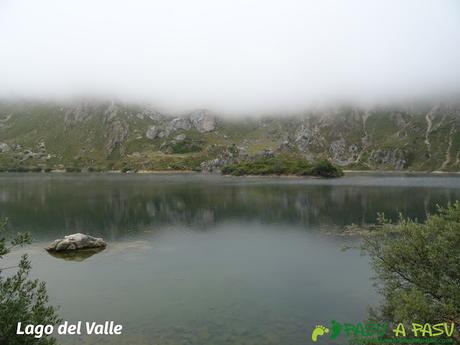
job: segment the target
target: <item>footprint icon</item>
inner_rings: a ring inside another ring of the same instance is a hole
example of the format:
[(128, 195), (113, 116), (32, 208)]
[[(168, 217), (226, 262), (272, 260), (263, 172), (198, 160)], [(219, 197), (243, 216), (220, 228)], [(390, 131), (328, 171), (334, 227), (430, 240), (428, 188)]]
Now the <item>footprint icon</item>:
[(326, 327), (322, 325), (317, 325), (313, 330), (311, 336), (312, 341), (315, 342), (317, 341), (317, 337), (320, 336), (321, 336), (329, 332), (329, 329)]

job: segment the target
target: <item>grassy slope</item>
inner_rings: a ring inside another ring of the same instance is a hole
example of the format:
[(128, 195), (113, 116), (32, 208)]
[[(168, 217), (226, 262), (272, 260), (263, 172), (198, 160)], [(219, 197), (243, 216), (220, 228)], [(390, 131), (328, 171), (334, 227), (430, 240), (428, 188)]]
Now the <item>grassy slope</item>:
[[(344, 107), (337, 116), (326, 118), (312, 114), (305, 118), (278, 118), (219, 120), (217, 130), (203, 134), (194, 129), (177, 131), (166, 138), (146, 139), (145, 133), (149, 126), (154, 125), (163, 130), (170, 119), (153, 120), (148, 117), (139, 118), (135, 115), (143, 110), (135, 106), (122, 106), (113, 118), (107, 119), (107, 103), (91, 107), (90, 116), (81, 121), (65, 121), (68, 108), (52, 104), (34, 104), (22, 105), (0, 104), (0, 142), (6, 143), (15, 149), (8, 153), (0, 153), (0, 168), (33, 167), (60, 169), (67, 167), (88, 168), (99, 170), (121, 169), (130, 170), (199, 169), (200, 163), (216, 157), (217, 153), (233, 145), (244, 147), (250, 157), (268, 149), (275, 150), (284, 140), (294, 141), (297, 130), (303, 125), (313, 128), (320, 128), (320, 139), (309, 146), (311, 153), (319, 159), (331, 157), (330, 142), (344, 140), (348, 148), (350, 144), (356, 144), (362, 150), (359, 161), (347, 167), (358, 169), (366, 168), (393, 169), (392, 166), (370, 166), (368, 160), (374, 150), (400, 150), (404, 152), (411, 170), (442, 170), (459, 171), (458, 153), (460, 148), (460, 124), (457, 116), (436, 116), (429, 137), (431, 147), (428, 155), (425, 141), (427, 125), (424, 112), (400, 114), (405, 124), (399, 124), (394, 118), (394, 112), (383, 109), (378, 109), (370, 113), (364, 124), (363, 113)], [(118, 121), (127, 127), (127, 137), (110, 152), (106, 149), (113, 130), (113, 123)], [(46, 144), (46, 152), (52, 156), (47, 160), (31, 158), (21, 162), (21, 152), (28, 150), (36, 152), (41, 141)], [(185, 142), (177, 142), (173, 139), (180, 134), (186, 134)], [(294, 146), (289, 154), (300, 154)], [(363, 143), (366, 133), (368, 141)]]

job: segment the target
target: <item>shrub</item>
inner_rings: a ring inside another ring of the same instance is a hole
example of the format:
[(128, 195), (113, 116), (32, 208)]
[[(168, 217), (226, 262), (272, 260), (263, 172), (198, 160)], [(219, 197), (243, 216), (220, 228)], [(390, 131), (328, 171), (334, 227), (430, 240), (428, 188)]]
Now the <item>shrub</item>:
[(343, 171), (328, 161), (324, 160), (317, 163), (313, 166), (310, 172), (311, 175), (324, 177), (329, 178), (338, 177), (343, 176)]
[(81, 172), (81, 168), (77, 167), (66, 167), (65, 170), (67, 172)]
[(199, 152), (203, 150), (203, 141), (201, 140), (195, 140), (187, 138), (182, 141), (173, 141), (167, 145), (163, 148), (163, 151), (174, 154), (183, 154), (188, 153)]
[(378, 287), (384, 298), (381, 306), (373, 312), (373, 316), (388, 321), (407, 323), (416, 321), (433, 323), (444, 322), (453, 322), (458, 325), (460, 321), (460, 203), (458, 202), (445, 208), (439, 208), (437, 213), (429, 216), (424, 223), (400, 217), (398, 224), (391, 224), (381, 215), (380, 222), (383, 226), (381, 230), (373, 232), (364, 238), (363, 250), (369, 254), (379, 282)]
[(343, 175), (342, 171), (327, 161), (318, 163), (312, 166), (304, 158), (287, 156), (289, 157), (278, 157), (264, 158), (241, 162), (224, 166), (221, 170), (222, 174), (227, 175), (241, 176), (242, 175), (294, 175), (305, 176), (310, 175), (326, 177), (338, 177)]
[[(31, 265), (27, 255), (23, 255), (17, 267), (0, 268), (0, 344), (11, 345), (48, 345), (55, 344), (55, 339), (51, 337), (45, 336), (39, 339), (33, 337), (33, 335), (16, 335), (17, 322), (21, 322), (24, 324), (56, 324), (61, 321), (57, 316), (55, 308), (48, 305), (48, 298), (45, 283), (38, 280), (29, 280), (29, 276)], [(6, 221), (0, 221), (0, 261), (10, 252), (13, 247), (21, 246), (31, 242), (29, 234), (21, 234), (9, 239), (6, 233)], [(17, 269), (15, 273), (5, 275), (6, 271), (10, 273), (9, 269)]]
[(28, 170), (30, 172), (41, 172), (42, 170), (42, 168), (37, 166), (35, 167), (29, 167)]

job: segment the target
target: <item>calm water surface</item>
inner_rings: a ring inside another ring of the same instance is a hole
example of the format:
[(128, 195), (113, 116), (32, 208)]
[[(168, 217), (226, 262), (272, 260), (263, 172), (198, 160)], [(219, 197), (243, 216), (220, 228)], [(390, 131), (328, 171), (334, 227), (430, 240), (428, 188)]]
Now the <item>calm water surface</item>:
[[(357, 322), (366, 319), (368, 307), (378, 305), (379, 298), (373, 289), (368, 259), (355, 250), (341, 251), (344, 244), (354, 244), (359, 240), (330, 235), (330, 231), (350, 223), (361, 224), (375, 221), (377, 211), (393, 217), (400, 212), (423, 220), (437, 205), (460, 199), (460, 178), (455, 176), (401, 175), (352, 175), (336, 180), (277, 178), (236, 178), (198, 175), (0, 174), (0, 215), (9, 217), (11, 230), (32, 232), (35, 242), (28, 249), (33, 263), (33, 275), (46, 281), (52, 304), (60, 305), (60, 316), (69, 321), (98, 321), (113, 320), (124, 325), (123, 335), (116, 337), (61, 337), (60, 344), (178, 344), (200, 345), (215, 344), (279, 344), (288, 345), (311, 344), (309, 337), (313, 326), (335, 319), (345, 322)], [(83, 232), (106, 239), (110, 244), (105, 251), (89, 257), (76, 257), (71, 260), (52, 257), (42, 249), (49, 241), (74, 232)], [(18, 251), (7, 259), (12, 262), (23, 252)]]

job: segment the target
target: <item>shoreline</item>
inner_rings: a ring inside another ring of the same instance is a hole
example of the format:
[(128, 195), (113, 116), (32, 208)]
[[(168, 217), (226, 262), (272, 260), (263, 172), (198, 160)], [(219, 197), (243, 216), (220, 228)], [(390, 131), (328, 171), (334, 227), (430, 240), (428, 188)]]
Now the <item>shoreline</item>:
[[(121, 170), (93, 171), (69, 171), (58, 169), (47, 171), (0, 171), (0, 174), (121, 174), (128, 175), (169, 174), (173, 175), (188, 174), (211, 175), (231, 177), (285, 177), (302, 179), (303, 178), (325, 178), (320, 176), (307, 175), (303, 176), (293, 174), (279, 175), (274, 174), (262, 175), (250, 175), (252, 174), (236, 176), (229, 174), (224, 174), (213, 172), (208, 172), (189, 170), (149, 170), (129, 171), (125, 172)], [(364, 175), (373, 175), (377, 174), (392, 175), (460, 175), (460, 171), (418, 171), (412, 170), (406, 171), (384, 170), (343, 170), (346, 176), (350, 176), (355, 174)], [(339, 177), (335, 177), (331, 179), (341, 178)]]
[(407, 170), (344, 170), (342, 171), (346, 174), (350, 173), (354, 173), (367, 174), (365, 173), (374, 174), (380, 173), (389, 174), (419, 174), (434, 175), (438, 175), (451, 174), (460, 175), (460, 171), (429, 171)]

